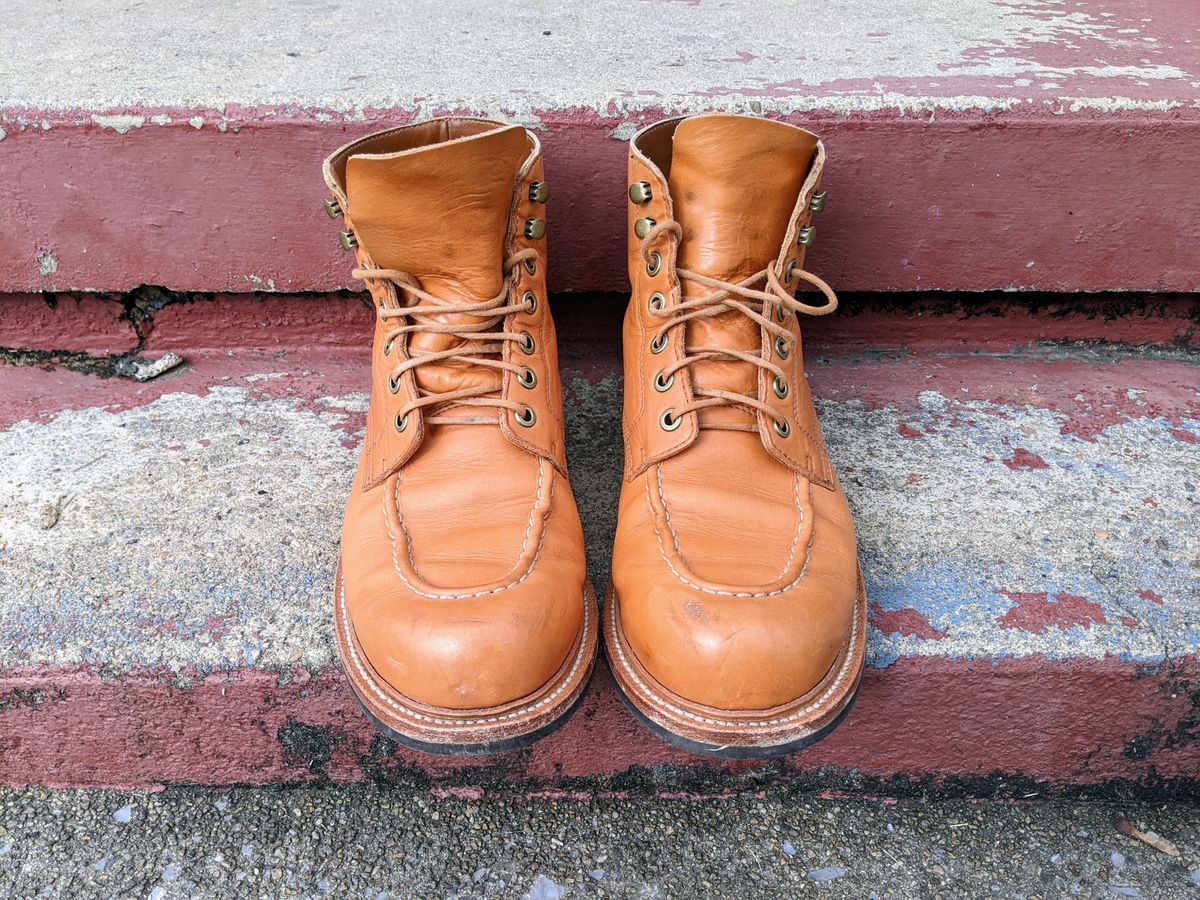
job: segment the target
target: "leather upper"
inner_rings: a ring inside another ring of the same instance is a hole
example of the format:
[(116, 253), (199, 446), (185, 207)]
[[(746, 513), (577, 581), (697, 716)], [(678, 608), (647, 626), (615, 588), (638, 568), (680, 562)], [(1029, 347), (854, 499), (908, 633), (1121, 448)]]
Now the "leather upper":
[[(782, 356), (772, 333), (737, 309), (691, 319), (668, 330), (664, 348), (652, 344), (673, 307), (716, 290), (681, 272), (737, 283), (773, 266), (780, 283), (794, 288), (786, 273), (804, 265), (806, 246), (798, 241), (802, 229), (810, 228), (824, 164), (824, 151), (815, 135), (783, 123), (732, 115), (707, 115), (659, 123), (641, 131), (630, 144), (629, 181), (649, 188), (633, 191), (629, 206), (629, 270), (633, 291), (624, 326), (626, 465), (612, 569), (622, 631), (641, 667), (680, 703), (713, 709), (763, 710), (793, 702), (818, 684), (848, 645), (857, 593), (857, 565), (853, 522), (824, 447), (803, 368), (799, 321), (790, 311), (780, 323), (791, 337)], [(784, 373), (785, 396), (778, 396), (771, 373), (746, 361), (716, 354), (678, 369), (664, 390), (655, 377), (704, 347), (727, 348), (768, 358)], [(749, 395), (772, 412), (726, 404), (697, 409), (664, 427), (663, 414), (691, 403), (704, 388)], [(678, 232), (659, 229), (646, 244), (634, 231), (645, 218), (679, 224)], [(661, 295), (666, 311), (654, 312), (655, 295)], [(766, 303), (762, 315), (780, 316)]]
[[(546, 238), (525, 223), (545, 220), (544, 174), (538, 141), (523, 128), (469, 118), (445, 118), (382, 132), (341, 148), (325, 162), (325, 176), (356, 238), (361, 271), (397, 274), (366, 279), (376, 310), (371, 397), (358, 472), (348, 501), (342, 538), (344, 599), (356, 639), (375, 675), (410, 706), (457, 710), (499, 707), (537, 691), (557, 672), (580, 639), (585, 576), (582, 530), (566, 474), (561, 393), (554, 328), (545, 292)], [(475, 340), (469, 329), (488, 320), (463, 311), (412, 316), (383, 313), (429, 304), (413, 295), (409, 284), (448, 306), (479, 302), (503, 292), (501, 303), (515, 308), (486, 329), (523, 340)], [(401, 423), (398, 412), (423, 399), (489, 385), (515, 409), (450, 402), (413, 408)], [(407, 369), (395, 383), (390, 374), (407, 361), (450, 351), (454, 353)], [(471, 360), (498, 357), (512, 366), (502, 371)], [(533, 420), (528, 426), (518, 421), (527, 409)], [(396, 336), (398, 327), (422, 326)]]

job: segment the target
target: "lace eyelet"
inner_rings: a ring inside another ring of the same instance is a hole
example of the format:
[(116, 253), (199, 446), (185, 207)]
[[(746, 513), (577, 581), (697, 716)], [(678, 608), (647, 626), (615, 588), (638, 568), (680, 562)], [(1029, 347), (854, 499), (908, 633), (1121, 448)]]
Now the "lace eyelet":
[(789, 386), (787, 380), (778, 376), (773, 379), (772, 388), (776, 396), (781, 399), (785, 399), (789, 393)]
[(776, 338), (775, 345), (774, 345), (776, 354), (783, 360), (788, 359), (790, 352), (786, 344), (785, 338), (781, 336)]
[(665, 431), (670, 432), (678, 429), (682, 422), (682, 418), (674, 416), (673, 408), (669, 408), (664, 411), (660, 417), (660, 427)]
[(388, 389), (391, 394), (395, 394), (399, 391), (400, 385), (399, 380), (389, 377), (388, 382)]
[(518, 343), (521, 350), (527, 355), (531, 355), (535, 352), (536, 346), (535, 339), (528, 332), (520, 332), (521, 337)]
[(666, 392), (671, 388), (674, 382), (675, 378), (674, 374), (667, 376), (665, 380), (661, 371), (654, 377), (654, 386), (657, 392)]
[(660, 292), (653, 292), (648, 299), (648, 307), (653, 312), (659, 312), (666, 308), (666, 297)]
[(521, 300), (526, 304), (526, 310), (530, 315), (536, 311), (538, 303), (536, 295), (531, 291), (526, 291)]
[(782, 438), (788, 438), (791, 432), (791, 428), (787, 419), (773, 419), (773, 426), (776, 433)]
[(397, 432), (400, 433), (404, 432), (407, 427), (409, 418), (407, 414), (403, 415), (397, 414), (394, 420), (394, 425)]
[(385, 343), (383, 349), (383, 354), (386, 356), (390, 355), (393, 348), (395, 338), (389, 338)]
[(536, 413), (530, 406), (526, 405), (521, 412), (515, 413), (514, 417), (517, 423), (522, 426), (528, 428), (533, 426), (536, 421)]
[(650, 256), (650, 260), (647, 264), (646, 270), (648, 275), (652, 277), (657, 275), (661, 269), (662, 263), (662, 259), (661, 254), (657, 252), (653, 252)]
[(527, 273), (532, 275), (536, 273), (536, 258), (528, 258), (523, 261), (523, 265)]
[(649, 346), (651, 353), (656, 355), (660, 353), (666, 348), (668, 341), (666, 334), (664, 333), (652, 339)]
[(784, 276), (784, 283), (790, 286), (795, 276), (795, 270), (798, 262), (794, 259), (789, 261)]
[(532, 389), (537, 383), (536, 373), (530, 367), (525, 367), (517, 374), (516, 379), (521, 386), (527, 389)]

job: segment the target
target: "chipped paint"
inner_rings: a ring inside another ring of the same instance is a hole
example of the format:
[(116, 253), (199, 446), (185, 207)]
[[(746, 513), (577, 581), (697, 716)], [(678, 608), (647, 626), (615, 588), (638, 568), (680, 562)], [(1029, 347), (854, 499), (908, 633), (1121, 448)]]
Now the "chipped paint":
[(104, 129), (110, 129), (120, 134), (128, 134), (131, 130), (142, 127), (145, 121), (145, 116), (129, 114), (110, 114), (106, 115), (92, 114), (89, 119)]
[(37, 260), (39, 275), (46, 277), (55, 274), (58, 269), (58, 261), (52, 251), (47, 249), (38, 254)]

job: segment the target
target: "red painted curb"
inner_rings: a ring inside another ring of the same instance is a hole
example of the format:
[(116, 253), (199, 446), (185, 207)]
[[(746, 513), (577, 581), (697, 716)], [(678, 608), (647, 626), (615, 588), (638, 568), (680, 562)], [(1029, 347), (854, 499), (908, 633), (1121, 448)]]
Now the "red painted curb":
[[(1094, 111), (1063, 113), (1041, 106), (994, 112), (807, 114), (788, 117), (821, 133), (831, 153), (826, 184), (832, 198), (810, 266), (842, 290), (877, 290), (1191, 291), (1200, 288), (1200, 185), (1193, 173), (1200, 152), (1200, 111), (1106, 113)], [(407, 119), (405, 113), (371, 110), (362, 122), (319, 122), (296, 111), (244, 110), (227, 131), (216, 130), (212, 110), (108, 110), (171, 117), (173, 124), (136, 126), (123, 135), (88, 121), (89, 115), (7, 109), (0, 121), (44, 121), (49, 127), (11, 128), (0, 147), (11, 206), (22, 214), (0, 219), (0, 291), (123, 290), (150, 283), (185, 291), (328, 290), (349, 286), (349, 259), (336, 247), (337, 226), (322, 213), (321, 160), (331, 149), (360, 134)], [(551, 287), (557, 290), (622, 290), (626, 283), (624, 251), (626, 142), (612, 135), (627, 120), (580, 109), (538, 111), (550, 183)], [(199, 131), (186, 121), (197, 115), (207, 123)]]
[(1038, 782), (1049, 793), (1072, 786), (1130, 782), (1179, 794), (1200, 789), (1200, 669), (1194, 656), (1151, 667), (1112, 659), (1059, 661), (1030, 657), (999, 660), (903, 659), (886, 669), (868, 669), (857, 703), (845, 721), (825, 740), (778, 763), (718, 762), (677, 751), (648, 734), (623, 707), (602, 665), (580, 709), (562, 729), (528, 749), (482, 758), (446, 759), (394, 747), (380, 739), (356, 706), (340, 672), (298, 673), (282, 685), (274, 673), (244, 670), (204, 677), (186, 689), (166, 677), (138, 673), (109, 679), (89, 670), (10, 673), (0, 678), (0, 784), (142, 788), (177, 781), (222, 784), (423, 777), (440, 786), (528, 789), (586, 784), (607, 789), (635, 788), (647, 768), (660, 789), (669, 789), (716, 770), (740, 786), (764, 775), (798, 777), (820, 773), (821, 783), (836, 789), (843, 781), (901, 787), (906, 783), (992, 793), (998, 781)]

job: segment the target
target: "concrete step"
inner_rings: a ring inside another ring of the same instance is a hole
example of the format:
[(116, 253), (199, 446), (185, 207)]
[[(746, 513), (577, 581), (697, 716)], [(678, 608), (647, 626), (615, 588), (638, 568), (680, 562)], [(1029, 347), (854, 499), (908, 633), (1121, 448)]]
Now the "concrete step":
[[(331, 586), (342, 512), (367, 403), (364, 352), (372, 314), (358, 295), (225, 297), (160, 294), (147, 298), (58, 297), (37, 326), (46, 334), (77, 332), (120, 343), (132, 309), (144, 353), (183, 352), (187, 364), (147, 383), (96, 375), (109, 361), (84, 355), (28, 353), (32, 365), (0, 364), (0, 709), (0, 782), (12, 785), (147, 786), (182, 781), (216, 784), (416, 777), (442, 790), (471, 793), (498, 785), (533, 790), (740, 789), (786, 775), (828, 789), (892, 793), (930, 788), (987, 795), (1121, 792), (1195, 796), (1200, 785), (1200, 507), (1200, 308), (1186, 296), (987, 299), (846, 297), (843, 314), (807, 324), (806, 361), (830, 450), (854, 509), (870, 600), (869, 665), (858, 704), (828, 740), (779, 762), (717, 765), (671, 749), (641, 729), (620, 704), (602, 665), (579, 713), (565, 728), (527, 751), (451, 762), (399, 749), (377, 736), (353, 703), (336, 662), (331, 622)], [(585, 521), (593, 579), (605, 586), (620, 474), (619, 297), (554, 297), (565, 374), (572, 478)], [(24, 314), (6, 319), (5, 343), (29, 337)]]
[(80, 0), (47, 13), (36, 4), (13, 4), (0, 35), (0, 156), (10, 213), (0, 218), (0, 292), (131, 289), (149, 283), (187, 291), (326, 291), (348, 286), (348, 267), (323, 211), (319, 162), (332, 148), (368, 131), (448, 111), (503, 117), (535, 128), (544, 142), (551, 191), (552, 287), (561, 290), (620, 290), (624, 284), (625, 141), (642, 124), (677, 113), (730, 109), (781, 118), (821, 132), (831, 154), (825, 183), (832, 197), (810, 265), (845, 290), (1195, 290), (1200, 284), (1193, 248), (1200, 242), (1200, 191), (1193, 171), (1200, 154), (1200, 22), (1189, 3), (1014, 4), (1001, 0), (951, 4), (929, 0), (898, 14), (890, 1), (840, 2), (809, 16), (786, 4), (757, 4), (752, 13), (720, 3), (473, 3), (468, 17), (455, 4), (342, 1), (311, 9), (254, 0), (213, 4), (197, 0), (116, 9), (103, 0)]

